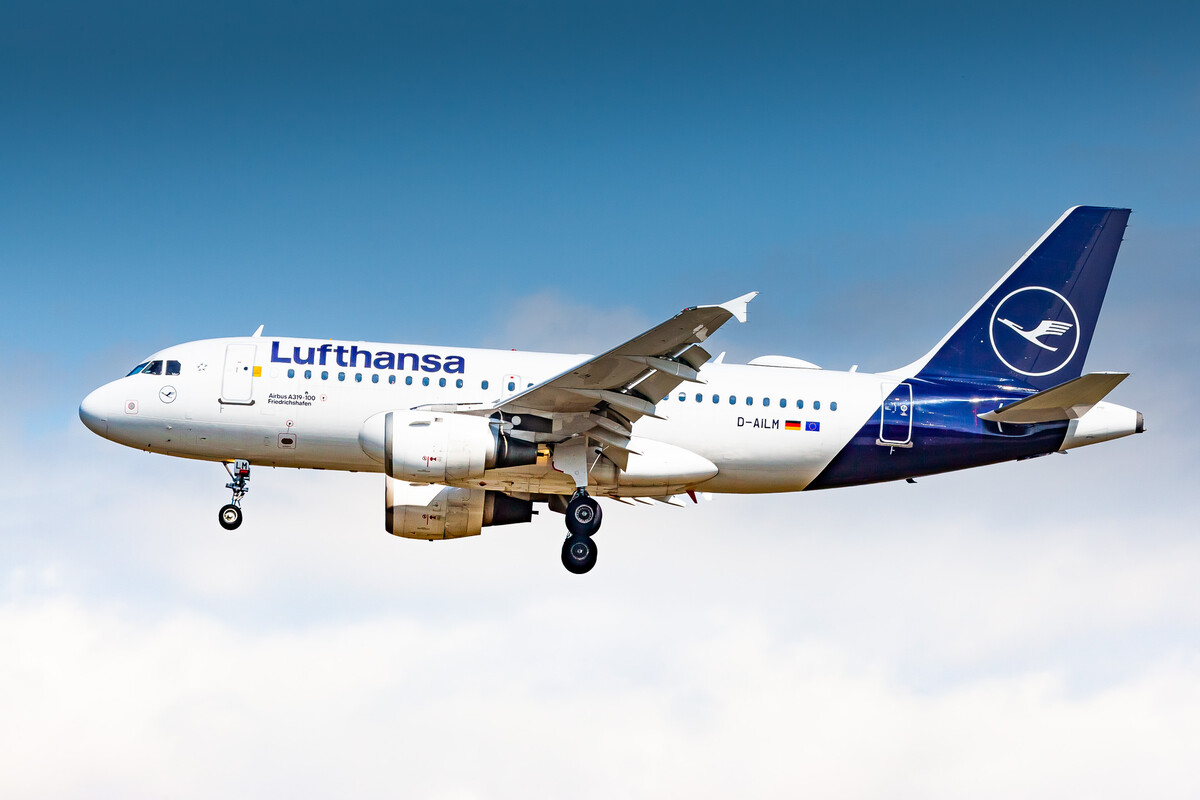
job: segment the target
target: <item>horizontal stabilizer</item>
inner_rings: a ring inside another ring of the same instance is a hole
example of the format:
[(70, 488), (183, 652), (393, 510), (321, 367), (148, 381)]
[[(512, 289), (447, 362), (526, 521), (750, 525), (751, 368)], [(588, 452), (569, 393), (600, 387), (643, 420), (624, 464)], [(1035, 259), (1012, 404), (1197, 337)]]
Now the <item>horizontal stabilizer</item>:
[(1079, 419), (1130, 374), (1102, 372), (1086, 374), (1062, 384), (1029, 396), (1009, 405), (978, 415), (981, 419), (1005, 423), (1022, 424)]

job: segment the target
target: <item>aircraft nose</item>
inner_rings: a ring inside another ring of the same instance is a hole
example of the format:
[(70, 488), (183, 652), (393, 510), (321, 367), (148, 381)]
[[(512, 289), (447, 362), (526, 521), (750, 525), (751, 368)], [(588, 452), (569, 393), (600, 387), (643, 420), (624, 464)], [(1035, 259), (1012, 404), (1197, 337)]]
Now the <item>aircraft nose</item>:
[(79, 416), (85, 426), (101, 437), (107, 438), (108, 432), (107, 410), (103, 401), (101, 389), (97, 389), (85, 397), (79, 406)]

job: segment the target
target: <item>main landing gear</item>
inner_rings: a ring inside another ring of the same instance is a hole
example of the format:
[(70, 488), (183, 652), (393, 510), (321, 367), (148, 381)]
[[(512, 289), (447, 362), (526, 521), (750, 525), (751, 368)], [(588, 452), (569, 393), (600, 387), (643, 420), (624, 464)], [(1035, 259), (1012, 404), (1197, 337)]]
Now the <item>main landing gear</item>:
[(233, 491), (231, 502), (220, 509), (218, 516), (220, 525), (227, 530), (235, 530), (240, 526), (243, 520), (243, 515), (240, 505), (242, 499), (248, 492), (248, 483), (250, 475), (250, 464), (248, 460), (236, 460), (231, 471), (228, 463), (223, 464), (231, 478), (231, 482), (225, 486)]
[(562, 561), (567, 570), (575, 574), (587, 573), (595, 565), (597, 557), (597, 547), (592, 537), (599, 529), (602, 518), (602, 512), (598, 502), (587, 494), (586, 490), (581, 488), (577, 490), (568, 504), (566, 511), (566, 524), (569, 534), (562, 547)]

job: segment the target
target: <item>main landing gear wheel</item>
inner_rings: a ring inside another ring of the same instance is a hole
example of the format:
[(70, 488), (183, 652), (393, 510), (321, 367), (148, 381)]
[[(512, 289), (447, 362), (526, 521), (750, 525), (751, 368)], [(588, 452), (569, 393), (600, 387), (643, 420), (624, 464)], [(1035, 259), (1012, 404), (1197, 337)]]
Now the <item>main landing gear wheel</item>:
[(602, 519), (602, 512), (598, 502), (585, 493), (576, 494), (568, 504), (566, 511), (566, 525), (571, 535), (588, 537), (593, 536), (599, 529)]
[(574, 574), (584, 574), (594, 567), (597, 557), (597, 545), (591, 538), (586, 536), (572, 535), (565, 540), (562, 549), (562, 563), (567, 570)]
[(224, 529), (232, 531), (238, 528), (241, 524), (243, 520), (243, 514), (240, 508), (230, 503), (222, 507), (219, 512), (219, 522)]

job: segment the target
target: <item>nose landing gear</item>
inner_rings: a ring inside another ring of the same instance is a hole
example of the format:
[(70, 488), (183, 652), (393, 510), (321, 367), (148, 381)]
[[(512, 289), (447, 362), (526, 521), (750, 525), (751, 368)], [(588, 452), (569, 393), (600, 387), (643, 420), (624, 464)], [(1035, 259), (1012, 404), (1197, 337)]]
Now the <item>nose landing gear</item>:
[(223, 506), (219, 511), (218, 518), (220, 525), (227, 530), (235, 530), (240, 526), (243, 520), (243, 515), (240, 505), (242, 499), (248, 492), (248, 483), (250, 475), (250, 464), (248, 460), (238, 460), (234, 462), (233, 468), (231, 471), (228, 463), (223, 463), (232, 480), (225, 487), (232, 490), (232, 498), (230, 503)]
[(566, 509), (566, 524), (569, 534), (562, 547), (562, 561), (565, 568), (574, 574), (584, 574), (593, 568), (597, 559), (597, 547), (592, 537), (599, 529), (602, 519), (602, 511), (597, 501), (589, 496), (585, 489), (580, 488), (574, 494)]

